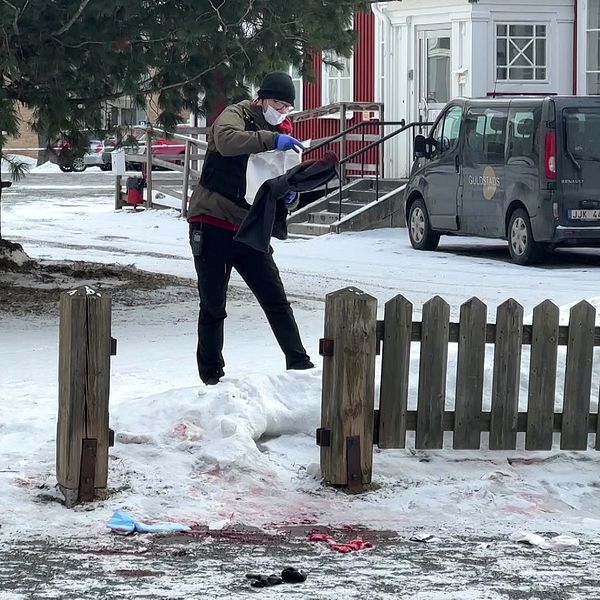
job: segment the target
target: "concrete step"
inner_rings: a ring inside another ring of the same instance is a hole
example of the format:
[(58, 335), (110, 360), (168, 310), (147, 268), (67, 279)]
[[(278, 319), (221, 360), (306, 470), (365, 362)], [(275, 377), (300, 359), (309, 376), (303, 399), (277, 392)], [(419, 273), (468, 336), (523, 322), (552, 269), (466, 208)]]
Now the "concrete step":
[(329, 224), (333, 223), (338, 220), (338, 212), (319, 211), (321, 212), (314, 212), (309, 214), (309, 223), (314, 224)]
[[(363, 207), (368, 203), (364, 202), (350, 202), (346, 200), (342, 202), (342, 214), (348, 214)], [(330, 201), (327, 208), (328, 212), (332, 212), (338, 214), (339, 209), (339, 205), (338, 201)]]
[[(352, 202), (366, 204), (375, 201), (377, 198), (377, 192), (374, 190), (354, 190), (350, 189), (348, 192), (348, 199)], [(379, 197), (387, 193), (380, 189), (379, 192)]]
[(322, 235), (329, 233), (330, 231), (329, 225), (322, 224), (306, 223), (288, 223), (288, 231), (290, 234), (315, 236)]

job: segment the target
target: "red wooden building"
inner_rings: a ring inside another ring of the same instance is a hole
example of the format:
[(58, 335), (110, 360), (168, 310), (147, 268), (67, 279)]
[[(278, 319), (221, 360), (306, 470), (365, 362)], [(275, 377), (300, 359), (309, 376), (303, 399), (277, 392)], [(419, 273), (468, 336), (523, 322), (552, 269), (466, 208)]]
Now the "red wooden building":
[[(314, 82), (303, 82), (292, 68), (290, 72), (297, 87), (296, 112), (291, 115), (294, 125), (294, 136), (301, 140), (313, 140), (313, 145), (365, 120), (382, 119), (382, 107), (375, 102), (376, 91), (375, 56), (375, 17), (371, 11), (354, 15), (354, 27), (357, 35), (357, 39), (352, 57), (348, 59), (333, 56), (329, 57), (344, 65), (343, 71), (325, 64), (322, 53), (317, 53), (313, 56)], [(342, 147), (338, 141), (332, 149), (341, 156), (346, 156), (373, 141), (381, 128), (372, 124), (355, 130)], [(371, 150), (351, 161), (346, 171), (348, 175), (365, 175), (372, 174), (375, 164), (379, 162), (377, 152)], [(310, 158), (315, 158), (324, 151), (318, 151), (310, 154)], [(341, 114), (340, 105), (347, 105), (345, 113)]]

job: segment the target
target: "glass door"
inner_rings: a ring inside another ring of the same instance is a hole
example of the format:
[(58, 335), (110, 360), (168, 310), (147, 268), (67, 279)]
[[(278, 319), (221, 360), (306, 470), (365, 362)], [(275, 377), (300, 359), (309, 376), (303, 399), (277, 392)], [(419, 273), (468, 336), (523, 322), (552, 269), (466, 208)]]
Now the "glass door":
[(418, 60), (419, 116), (426, 121), (433, 121), (451, 98), (451, 30), (438, 30), (436, 31), (423, 31), (418, 33)]

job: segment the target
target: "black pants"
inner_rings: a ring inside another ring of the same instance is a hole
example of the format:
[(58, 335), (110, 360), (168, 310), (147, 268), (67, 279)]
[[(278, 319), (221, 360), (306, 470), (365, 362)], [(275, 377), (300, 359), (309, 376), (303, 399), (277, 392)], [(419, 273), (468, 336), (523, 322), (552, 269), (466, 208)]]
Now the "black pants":
[(226, 295), (232, 268), (235, 268), (259, 301), (274, 334), (286, 358), (286, 368), (310, 360), (302, 343), (292, 309), (288, 301), (271, 251), (267, 254), (259, 252), (242, 243), (233, 240), (234, 232), (218, 227), (201, 223), (191, 223), (190, 228), (190, 239), (198, 281), (200, 304), (198, 323), (197, 363), (200, 377), (203, 381), (215, 375), (222, 376), (224, 364), (222, 352), (224, 321), (226, 317)]

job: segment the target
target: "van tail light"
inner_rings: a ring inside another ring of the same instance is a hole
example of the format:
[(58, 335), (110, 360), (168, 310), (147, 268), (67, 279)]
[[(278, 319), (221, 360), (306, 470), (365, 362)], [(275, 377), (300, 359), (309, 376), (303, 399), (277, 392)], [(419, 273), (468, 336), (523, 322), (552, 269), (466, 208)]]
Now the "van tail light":
[(560, 215), (558, 202), (554, 201), (552, 206), (553, 208), (553, 217), (556, 219), (558, 219)]
[(556, 180), (556, 131), (547, 131), (545, 139), (545, 160), (544, 164), (545, 170), (545, 177), (550, 180)]

